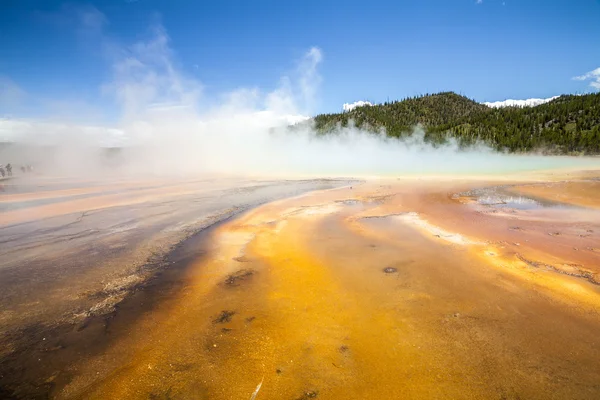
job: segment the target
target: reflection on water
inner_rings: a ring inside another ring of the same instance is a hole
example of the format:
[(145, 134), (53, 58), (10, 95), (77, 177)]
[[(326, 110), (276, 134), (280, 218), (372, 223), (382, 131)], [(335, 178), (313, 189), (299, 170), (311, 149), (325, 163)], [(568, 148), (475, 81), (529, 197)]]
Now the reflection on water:
[(573, 209), (579, 209), (580, 207), (562, 203), (554, 202), (544, 199), (537, 199), (520, 195), (515, 195), (509, 192), (506, 186), (497, 186), (499, 187), (482, 188), (472, 190), (455, 195), (454, 198), (466, 197), (471, 199), (477, 204), (484, 206), (500, 209), (527, 210), (556, 209), (566, 210)]
[(482, 205), (491, 206), (498, 208), (509, 208), (523, 210), (528, 210), (544, 208), (544, 205), (537, 201), (532, 199), (521, 196), (511, 196), (490, 195), (486, 196), (482, 196), (477, 199), (477, 202)]

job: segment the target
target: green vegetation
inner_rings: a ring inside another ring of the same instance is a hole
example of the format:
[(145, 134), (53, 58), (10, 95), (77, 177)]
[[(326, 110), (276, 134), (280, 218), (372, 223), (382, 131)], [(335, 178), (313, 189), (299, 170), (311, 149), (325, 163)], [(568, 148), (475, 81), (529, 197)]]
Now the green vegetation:
[(573, 95), (562, 96), (548, 103), (534, 107), (519, 107), (491, 108), (452, 92), (436, 93), (373, 106), (358, 107), (349, 112), (318, 115), (313, 119), (318, 132), (324, 134), (335, 132), (339, 126), (346, 127), (353, 122), (356, 126), (368, 131), (377, 132), (384, 128), (387, 135), (393, 137), (400, 137), (410, 135), (416, 125), (421, 125), (425, 133), (425, 140), (431, 143), (438, 144), (444, 143), (450, 137), (455, 137), (463, 147), (479, 142), (483, 142), (499, 150), (514, 152), (542, 151), (553, 154), (600, 154), (600, 93), (577, 96)]

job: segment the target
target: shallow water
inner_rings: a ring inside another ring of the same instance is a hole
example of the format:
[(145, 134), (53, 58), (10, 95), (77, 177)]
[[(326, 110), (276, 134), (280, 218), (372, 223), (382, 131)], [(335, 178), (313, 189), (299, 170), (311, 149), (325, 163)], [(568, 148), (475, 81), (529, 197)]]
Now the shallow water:
[(93, 181), (36, 177), (13, 179), (0, 195), (0, 397), (5, 397), (3, 389), (17, 392), (19, 398), (43, 397), (62, 376), (70, 374), (64, 369), (87, 348), (96, 348), (97, 344), (86, 344), (85, 340), (99, 341), (98, 337), (89, 333), (89, 319), (99, 318), (102, 325), (104, 316), (114, 313), (116, 305), (138, 290), (170, 264), (165, 258), (181, 241), (198, 231), (262, 203), (315, 190), (347, 185), (347, 181), (253, 181), (240, 179), (168, 181), (147, 180)]
[(576, 209), (581, 208), (576, 206), (564, 203), (556, 202), (541, 198), (535, 199), (531, 197), (519, 196), (512, 193), (504, 186), (492, 187), (473, 190), (468, 192), (459, 194), (461, 196), (472, 198), (476, 203), (480, 205), (498, 209), (533, 210), (553, 209), (562, 210)]
[(354, 173), (350, 176), (386, 176), (392, 178), (399, 176), (426, 178), (430, 176), (436, 176), (457, 178), (462, 176), (469, 177), (475, 176), (493, 178), (502, 178), (511, 174), (526, 174), (552, 170), (563, 171), (568, 169), (577, 170), (589, 169), (594, 170), (600, 168), (600, 157), (543, 156), (527, 155), (503, 154), (488, 150), (472, 151), (451, 151), (436, 153), (436, 151), (420, 153), (418, 157), (413, 154), (406, 158), (399, 157), (397, 161), (388, 165), (381, 165), (371, 162), (372, 165), (362, 165), (362, 160), (356, 160), (357, 170), (341, 169), (332, 173), (346, 174)]
[[(39, 259), (26, 234), (46, 253), (45, 275), (18, 259), (0, 271), (17, 282), (1, 301), (16, 311), (2, 315), (5, 326), (52, 316), (52, 308), (64, 312), (78, 304), (95, 305), (105, 294), (117, 304), (112, 310), (43, 337), (28, 342), (26, 372), (19, 372), (30, 386), (24, 388), (60, 398), (183, 398), (220, 399), (245, 398), (267, 399), (524, 398), (594, 398), (600, 396), (600, 356), (596, 333), (600, 327), (600, 221), (592, 208), (577, 206), (578, 220), (552, 217), (576, 212), (574, 208), (553, 207), (560, 202), (540, 196), (513, 201), (518, 196), (496, 182), (392, 180), (366, 182), (305, 182), (286, 185), (255, 183), (244, 188), (223, 188), (209, 193), (201, 183), (127, 194), (127, 201), (108, 195), (99, 203), (104, 205), (75, 223), (62, 207), (45, 210), (55, 216), (33, 223), (18, 209), (6, 213), (6, 220), (22, 221), (4, 230), (5, 237), (24, 247), (24, 260)], [(189, 239), (142, 269), (119, 274), (131, 258), (126, 253), (97, 251), (105, 244), (130, 244), (143, 250), (149, 237), (177, 234), (203, 221), (201, 211), (228, 211), (204, 216), (211, 221), (224, 219), (233, 205), (255, 205), (278, 196), (293, 196), (311, 188), (330, 189), (339, 184), (345, 188), (320, 191), (263, 204)], [(537, 200), (535, 219), (517, 213), (481, 213), (453, 193), (469, 194), (473, 199), (484, 199), (480, 207), (493, 208), (498, 196), (511, 207)], [(71, 263), (71, 270), (89, 271), (76, 280), (65, 270), (51, 270), (58, 260)], [(152, 272), (148, 287), (123, 279), (140, 272)], [(111, 265), (83, 268), (75, 260), (97, 261), (110, 254)], [(0, 367), (22, 355), (17, 351), (1, 358)], [(69, 241), (66, 237), (92, 228), (98, 231)], [(68, 209), (83, 207), (82, 198), (71, 198)], [(73, 254), (73, 242), (92, 251)], [(547, 186), (548, 193), (563, 193), (564, 186)]]
[[(503, 228), (502, 217), (479, 215), (458, 203), (439, 200), (436, 194), (453, 188), (450, 184), (422, 185), (404, 183), (385, 189), (377, 185), (332, 191), (268, 204), (220, 227), (212, 236), (210, 256), (190, 267), (183, 292), (136, 325), (103, 356), (85, 361), (78, 377), (56, 395), (66, 398), (80, 394), (87, 398), (140, 398), (157, 397), (226, 399), (251, 397), (260, 385), (257, 398), (330, 399), (439, 398), (585, 398), (600, 393), (597, 383), (600, 378), (595, 330), (600, 327), (600, 290), (574, 267), (570, 276), (541, 266), (559, 265), (549, 249), (532, 242), (549, 227), (543, 221), (523, 222), (518, 232)], [(591, 237), (573, 239), (564, 234), (551, 239), (590, 244), (597, 240), (599, 225), (594, 225)], [(562, 262), (599, 260), (592, 251)], [(507, 244), (518, 235), (522, 244)], [(492, 233), (481, 230), (482, 226), (491, 227)]]

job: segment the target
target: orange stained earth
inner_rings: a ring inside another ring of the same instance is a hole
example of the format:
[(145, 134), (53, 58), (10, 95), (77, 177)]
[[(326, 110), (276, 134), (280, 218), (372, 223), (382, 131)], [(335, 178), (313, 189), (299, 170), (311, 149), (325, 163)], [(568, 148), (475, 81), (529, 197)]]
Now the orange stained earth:
[(463, 180), (370, 181), (350, 187), (317, 192), (263, 205), (214, 229), (209, 239), (209, 251), (188, 267), (182, 289), (127, 327), (106, 351), (71, 365), (72, 380), (52, 393), (56, 398), (129, 399), (414, 399), (600, 399), (600, 201), (600, 186), (593, 180), (511, 187), (507, 190), (579, 206), (571, 208), (541, 202), (526, 210), (502, 201), (499, 206), (480, 203), (470, 190), (501, 183)]
[(517, 186), (513, 188), (514, 192), (548, 199), (565, 203), (589, 207), (600, 208), (600, 180), (585, 180), (583, 181), (570, 181), (554, 182), (541, 185), (527, 185)]

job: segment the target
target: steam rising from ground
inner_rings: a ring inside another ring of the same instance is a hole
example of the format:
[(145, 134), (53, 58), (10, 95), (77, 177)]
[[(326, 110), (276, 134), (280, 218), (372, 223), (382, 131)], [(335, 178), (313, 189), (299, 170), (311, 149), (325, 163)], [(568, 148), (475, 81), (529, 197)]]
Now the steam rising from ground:
[[(337, 135), (317, 137), (309, 121), (292, 130), (278, 129), (304, 120), (312, 113), (321, 79), (317, 71), (323, 57), (321, 50), (315, 47), (308, 50), (288, 76), (281, 78), (278, 88), (267, 93), (257, 88), (242, 88), (214, 99), (204, 97), (202, 84), (184, 73), (176, 65), (167, 34), (162, 27), (157, 27), (149, 40), (124, 48), (111, 43), (109, 56), (112, 61), (113, 79), (101, 87), (103, 94), (112, 97), (122, 112), (118, 126), (112, 128), (26, 121), (4, 121), (0, 129), (9, 129), (21, 144), (52, 145), (52, 150), (12, 147), (8, 161), (6, 152), (1, 155), (3, 162), (21, 163), (37, 163), (41, 168), (64, 174), (191, 174), (216, 173), (266, 175), (384, 175), (414, 173), (476, 173), (552, 167), (557, 159), (502, 155), (482, 146), (461, 151), (453, 141), (442, 147), (435, 148), (423, 142), (419, 127), (411, 138), (400, 140), (367, 133), (352, 127), (340, 128)], [(106, 156), (99, 146), (118, 146), (124, 148), (107, 166)]]

